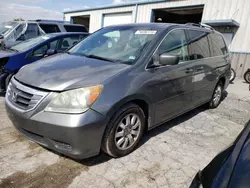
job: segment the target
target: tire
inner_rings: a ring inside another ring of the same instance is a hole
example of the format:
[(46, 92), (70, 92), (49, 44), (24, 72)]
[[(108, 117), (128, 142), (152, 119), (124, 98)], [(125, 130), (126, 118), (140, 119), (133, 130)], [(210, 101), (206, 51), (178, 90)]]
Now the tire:
[(214, 91), (210, 102), (209, 103), (209, 108), (213, 109), (218, 107), (222, 100), (223, 92), (223, 85), (221, 81), (220, 81), (216, 86)]
[(236, 74), (235, 70), (231, 68), (231, 72), (230, 83), (231, 83), (235, 80), (236, 76)]
[[(129, 154), (130, 153), (136, 148), (140, 140), (143, 135), (145, 128), (145, 116), (143, 110), (137, 105), (132, 103), (125, 106), (116, 113), (111, 119), (109, 123), (106, 128), (103, 138), (102, 143), (102, 151), (111, 156), (116, 158), (117, 157), (122, 157)], [(136, 131), (138, 134), (135, 135)], [(132, 121), (133, 119), (134, 117), (134, 121)]]
[(250, 84), (250, 70), (247, 70), (244, 75), (244, 78), (247, 83)]

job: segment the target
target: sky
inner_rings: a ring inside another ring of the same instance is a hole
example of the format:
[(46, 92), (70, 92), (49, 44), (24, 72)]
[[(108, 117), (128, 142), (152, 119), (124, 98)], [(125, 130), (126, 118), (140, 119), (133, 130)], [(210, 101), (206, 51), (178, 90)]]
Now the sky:
[(65, 11), (95, 7), (105, 5), (124, 3), (139, 1), (141, 0), (0, 0), (0, 23), (7, 21), (10, 21), (16, 18), (22, 18), (26, 20), (43, 19), (47, 19), (62, 20), (63, 16), (62, 12)]

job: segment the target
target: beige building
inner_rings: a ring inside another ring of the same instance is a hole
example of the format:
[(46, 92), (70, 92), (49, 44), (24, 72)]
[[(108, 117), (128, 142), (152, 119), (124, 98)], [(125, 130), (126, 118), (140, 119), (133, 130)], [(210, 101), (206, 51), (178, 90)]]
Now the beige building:
[(176, 23), (185, 23), (189, 22), (198, 23), (205, 23), (213, 27), (217, 30), (223, 33), (232, 53), (232, 65), (235, 69), (237, 73), (237, 76), (242, 76), (245, 70), (250, 67), (250, 9), (250, 0), (173, 0), (156, 0), (154, 1), (148, 1), (135, 3), (114, 5), (94, 8), (64, 12), (64, 19), (70, 22), (83, 24), (88, 28), (91, 33), (105, 26), (118, 24), (131, 23), (146, 23), (153, 22)]

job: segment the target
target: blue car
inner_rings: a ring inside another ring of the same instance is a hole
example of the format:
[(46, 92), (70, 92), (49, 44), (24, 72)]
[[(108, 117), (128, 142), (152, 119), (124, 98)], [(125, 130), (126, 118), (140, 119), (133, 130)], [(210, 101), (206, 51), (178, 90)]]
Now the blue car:
[(32, 63), (45, 57), (53, 54), (65, 52), (66, 50), (74, 45), (87, 36), (88, 36), (88, 33), (71, 33), (57, 33), (49, 34), (41, 36), (25, 41), (14, 46), (8, 49), (1, 50), (0, 53), (0, 92), (4, 92), (6, 89), (10, 79), (19, 69), (25, 65)]

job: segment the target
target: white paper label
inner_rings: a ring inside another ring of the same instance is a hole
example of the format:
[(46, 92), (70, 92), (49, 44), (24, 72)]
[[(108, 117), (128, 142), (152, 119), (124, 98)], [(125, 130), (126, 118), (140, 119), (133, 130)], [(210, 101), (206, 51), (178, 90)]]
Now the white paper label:
[(153, 35), (157, 33), (157, 31), (155, 30), (137, 30), (135, 34), (140, 35), (140, 34), (143, 35)]

